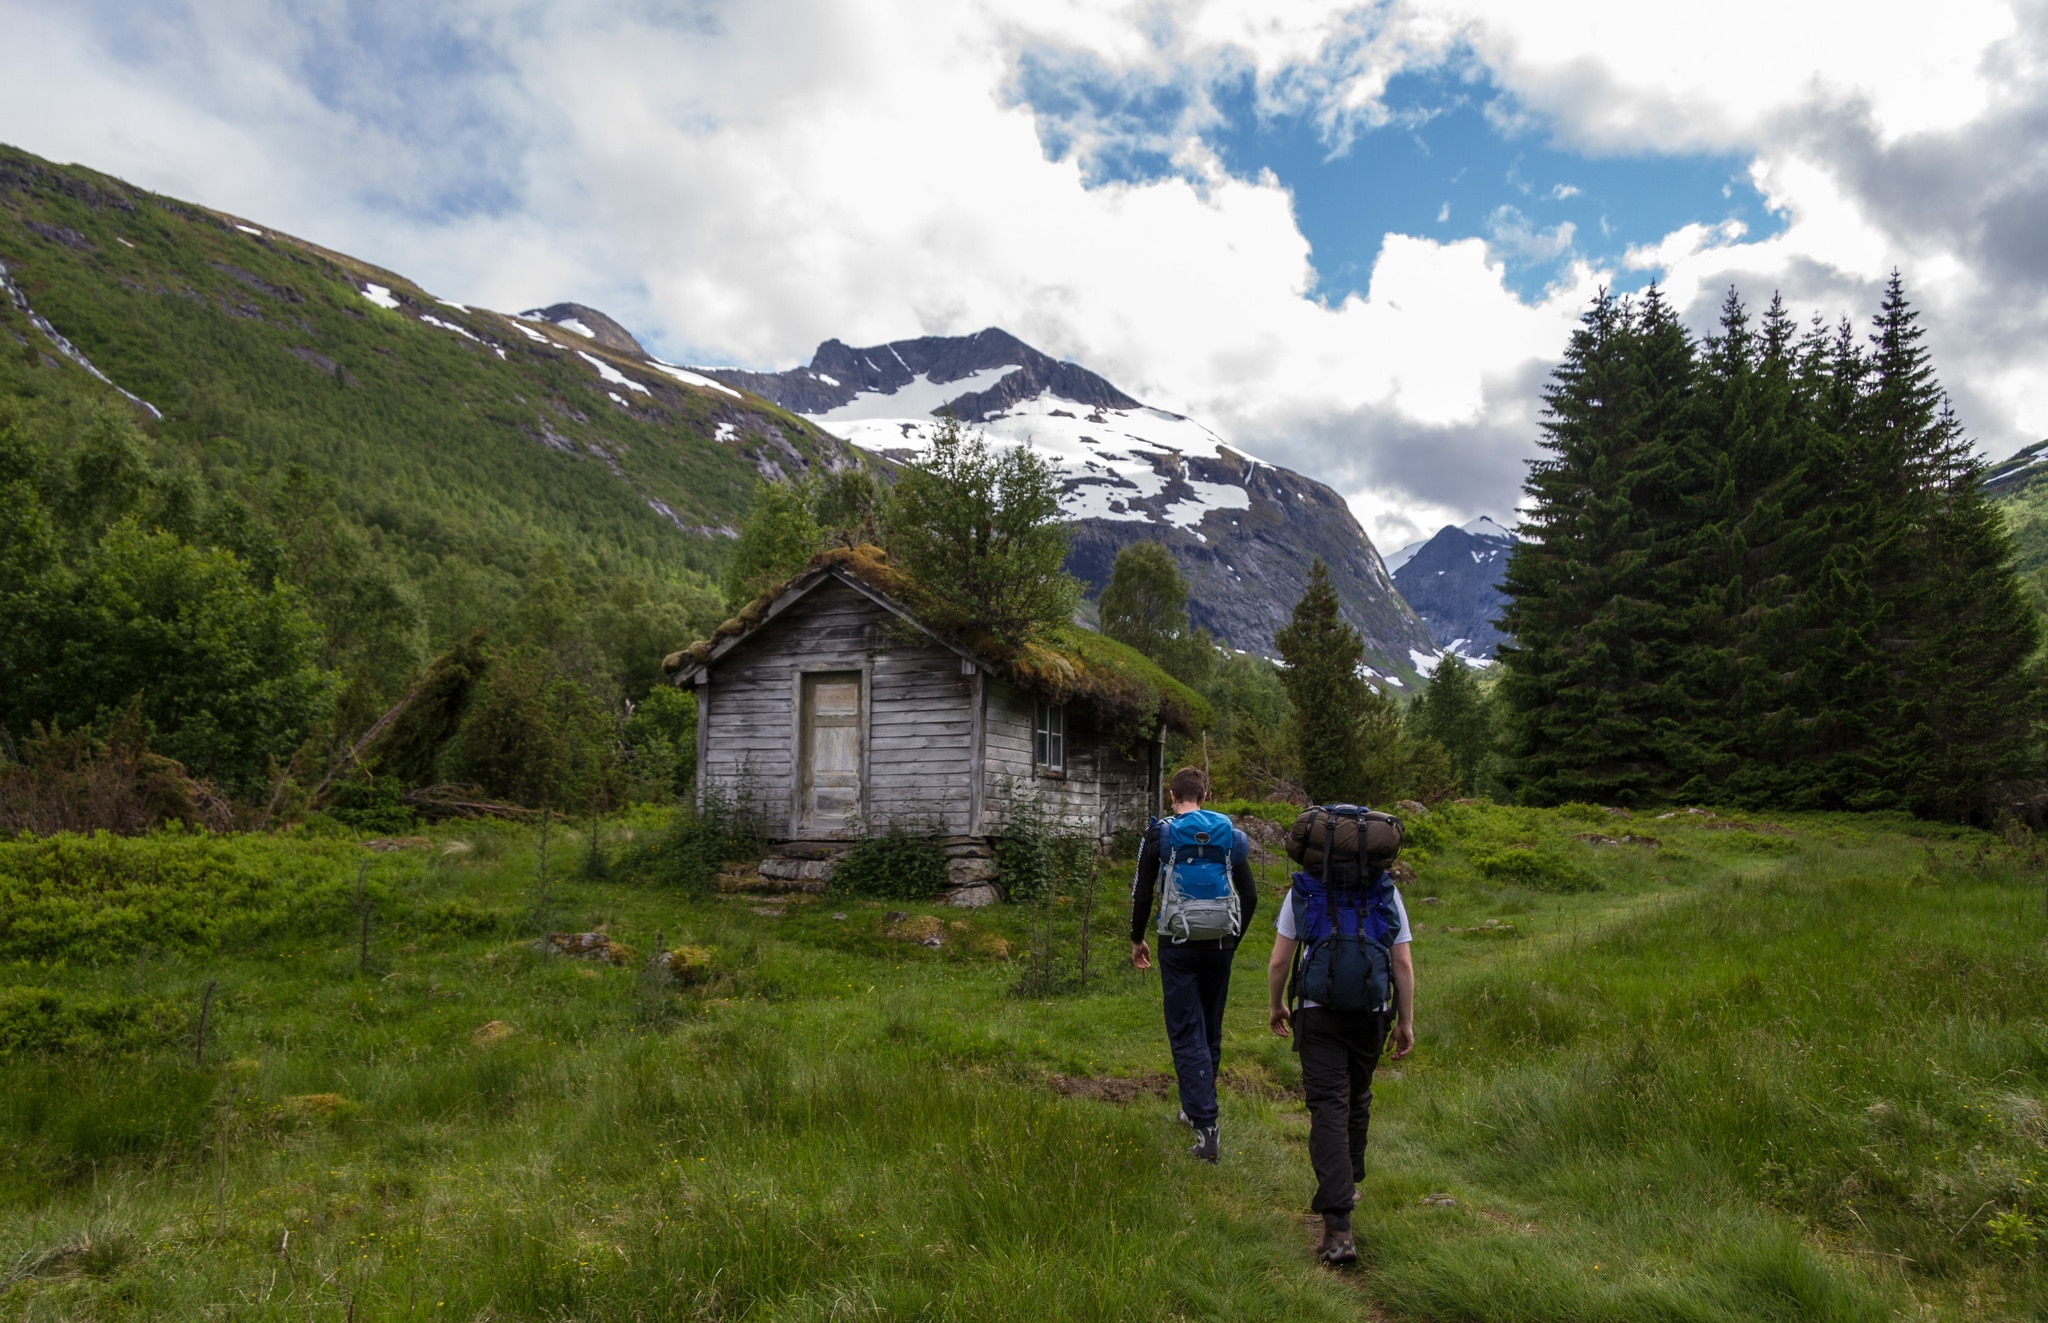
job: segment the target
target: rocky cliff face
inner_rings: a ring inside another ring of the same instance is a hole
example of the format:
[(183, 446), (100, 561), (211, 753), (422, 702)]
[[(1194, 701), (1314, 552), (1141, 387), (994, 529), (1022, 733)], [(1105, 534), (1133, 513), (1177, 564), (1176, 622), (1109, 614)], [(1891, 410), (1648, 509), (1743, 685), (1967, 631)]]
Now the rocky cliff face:
[(1428, 627), (1435, 645), (1444, 652), (1455, 652), (1469, 660), (1489, 661), (1504, 638), (1495, 624), (1506, 601), (1498, 585), (1516, 535), (1485, 517), (1461, 526), (1446, 526), (1431, 538), (1405, 546), (1388, 558), (1396, 586)]
[(1032, 444), (1051, 461), (1066, 483), (1065, 508), (1080, 524), (1069, 568), (1095, 592), (1105, 583), (1118, 549), (1137, 539), (1160, 541), (1173, 552), (1190, 582), (1190, 618), (1232, 648), (1265, 653), (1298, 598), (1314, 557), (1328, 563), (1347, 616), (1366, 638), (1369, 663), (1377, 673), (1411, 682), (1436, 654), (1426, 628), (1402, 598), (1375, 549), (1339, 495), (1321, 483), (1247, 455), (1189, 418), (1145, 406), (1094, 372), (1044, 354), (998, 328), (966, 337), (926, 337), (855, 349), (833, 339), (821, 345), (808, 366), (777, 373), (696, 369), (781, 405), (870, 452), (901, 460), (913, 458), (929, 444), (946, 410), (1001, 444)]

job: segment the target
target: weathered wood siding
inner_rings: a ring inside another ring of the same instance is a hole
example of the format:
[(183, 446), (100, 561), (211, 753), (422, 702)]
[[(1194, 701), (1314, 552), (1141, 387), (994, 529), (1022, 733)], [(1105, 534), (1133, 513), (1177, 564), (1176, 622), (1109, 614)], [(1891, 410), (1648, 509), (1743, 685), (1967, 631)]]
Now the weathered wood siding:
[(1034, 745), (1035, 697), (1029, 692), (997, 679), (987, 682), (984, 783), (984, 831), (1000, 835), (1006, 825), (1010, 804), (1016, 797), (1038, 793), (1046, 813), (1071, 829), (1088, 831), (1104, 842), (1118, 830), (1142, 827), (1148, 814), (1150, 770), (1144, 745), (1128, 758), (1105, 734), (1088, 722), (1084, 707), (1067, 706), (1065, 775), (1050, 774), (1036, 766)]
[(819, 586), (712, 665), (698, 692), (704, 708), (700, 785), (731, 795), (746, 794), (759, 808), (771, 838), (788, 837), (796, 805), (798, 675), (805, 671), (858, 670), (865, 675), (867, 709), (862, 780), (863, 816), (872, 827), (927, 825), (954, 835), (969, 833), (972, 798), (973, 681), (956, 653), (933, 644), (919, 644), (907, 626), (871, 599), (837, 582)]

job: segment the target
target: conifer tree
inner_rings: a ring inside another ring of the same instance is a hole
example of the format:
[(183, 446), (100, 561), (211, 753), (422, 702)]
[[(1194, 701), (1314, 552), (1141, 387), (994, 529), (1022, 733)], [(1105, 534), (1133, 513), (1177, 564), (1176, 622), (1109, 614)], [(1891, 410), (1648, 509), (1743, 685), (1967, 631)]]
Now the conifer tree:
[(1313, 563), (1303, 597), (1296, 603), (1289, 624), (1274, 633), (1274, 644), (1287, 665), (1281, 677), (1293, 708), (1292, 729), (1305, 793), (1315, 802), (1336, 802), (1356, 792), (1362, 773), (1357, 724), (1370, 696), (1360, 672), (1364, 652), (1361, 634), (1340, 617), (1338, 596), (1330, 583), (1326, 565), (1318, 558)]
[(1795, 385), (1796, 332), (1779, 299), (1774, 299), (1757, 331), (1732, 287), (1723, 303), (1719, 331), (1702, 344), (1687, 438), (1696, 479), (1698, 526), (1684, 563), (1686, 583), (1684, 689), (1691, 703), (1684, 746), (1674, 748), (1679, 797), (1694, 800), (1752, 802), (1781, 794), (1784, 782), (1786, 697), (1780, 676), (1798, 665), (1799, 618), (1813, 571), (1802, 518), (1819, 492), (1808, 455), (1816, 434)]
[(1688, 524), (1686, 483), (1675, 452), (1687, 412), (1692, 371), (1690, 340), (1654, 288), (1638, 309), (1602, 290), (1575, 333), (1547, 394), (1543, 445), (1551, 457), (1534, 462), (1525, 488), (1535, 505), (1506, 569), (1504, 627), (1515, 642), (1502, 650), (1501, 695), (1508, 705), (1507, 750), (1524, 797), (1537, 803), (1581, 799), (1629, 803), (1655, 796), (1670, 783), (1669, 725), (1682, 710), (1682, 662), (1673, 653), (1682, 628), (1668, 604), (1675, 531)]
[(1904, 806), (1924, 815), (1959, 818), (1983, 811), (1992, 785), (2021, 777), (2031, 761), (2040, 709), (2040, 682), (2027, 663), (2040, 645), (2040, 628), (2013, 573), (2011, 540), (1978, 485), (1982, 467), (1942, 393), (1897, 271), (1893, 272), (1871, 336), (1871, 378), (1862, 424), (1880, 452), (1897, 457), (1902, 507), (1890, 521), (1899, 531), (1889, 542), (1895, 640), (1888, 643), (1896, 720), (1883, 749), (1888, 777)]
[(1978, 461), (1940, 390), (1911, 307), (1895, 273), (1865, 347), (1847, 322), (1799, 336), (1776, 299), (1758, 329), (1731, 290), (1717, 331), (1694, 353), (1654, 292), (1634, 309), (1603, 294), (1590, 311), (1548, 393), (1547, 458), (1533, 465), (1527, 490), (1537, 499), (1508, 570), (1506, 624), (1515, 642), (1502, 652), (1509, 746), (1529, 800), (1687, 798), (1751, 805), (1859, 809), (1900, 808), (1950, 818), (1985, 817), (1998, 787), (2037, 769), (2044, 683), (2033, 662), (2042, 633), (2011, 566), (2011, 543), (1980, 490)]
[(1428, 682), (1408, 711), (1408, 733), (1415, 739), (1434, 741), (1446, 751), (1452, 774), (1468, 793), (1478, 791), (1492, 748), (1492, 709), (1472, 667), (1454, 653), (1443, 654)]

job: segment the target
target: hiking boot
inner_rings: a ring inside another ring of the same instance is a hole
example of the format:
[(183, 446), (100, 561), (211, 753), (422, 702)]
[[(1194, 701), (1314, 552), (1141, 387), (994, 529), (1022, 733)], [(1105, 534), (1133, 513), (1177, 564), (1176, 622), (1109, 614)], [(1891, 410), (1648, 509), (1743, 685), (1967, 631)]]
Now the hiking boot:
[(1358, 1258), (1354, 1239), (1349, 1226), (1337, 1226), (1326, 1219), (1324, 1237), (1316, 1256), (1323, 1264), (1333, 1267), (1344, 1267), (1355, 1263)]
[(1196, 1127), (1196, 1140), (1189, 1150), (1192, 1155), (1199, 1159), (1213, 1164), (1218, 1162), (1220, 1149), (1219, 1126), (1214, 1124), (1204, 1127)]
[(1182, 1125), (1191, 1129), (1198, 1129), (1185, 1111), (1181, 1110), (1177, 1116), (1177, 1122)]

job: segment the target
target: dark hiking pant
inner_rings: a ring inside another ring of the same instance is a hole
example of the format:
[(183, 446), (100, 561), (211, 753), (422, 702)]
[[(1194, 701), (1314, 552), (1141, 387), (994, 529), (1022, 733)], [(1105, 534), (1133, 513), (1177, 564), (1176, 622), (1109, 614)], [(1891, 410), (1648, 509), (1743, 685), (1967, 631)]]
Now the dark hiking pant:
[(1392, 1024), (1386, 1013), (1337, 1012), (1318, 1007), (1300, 1009), (1293, 1018), (1295, 1048), (1299, 1055), (1305, 1100), (1310, 1114), (1309, 1152), (1318, 1185), (1311, 1207), (1337, 1226), (1348, 1227), (1358, 1182), (1363, 1179), (1371, 1099), (1371, 1081)]
[(1234, 951), (1212, 943), (1177, 945), (1161, 940), (1159, 957), (1167, 1034), (1172, 1051), (1181, 1108), (1196, 1127), (1215, 1126), (1218, 1116), (1216, 1077), (1220, 1062), (1224, 1015)]

